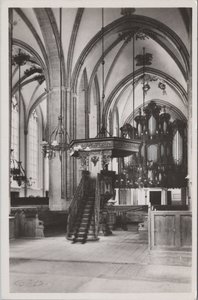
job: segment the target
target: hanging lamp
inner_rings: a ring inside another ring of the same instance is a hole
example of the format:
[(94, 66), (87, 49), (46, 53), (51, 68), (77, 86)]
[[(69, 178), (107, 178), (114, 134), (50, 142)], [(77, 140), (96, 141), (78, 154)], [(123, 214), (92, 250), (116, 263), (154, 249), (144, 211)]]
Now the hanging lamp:
[[(19, 155), (19, 160), (14, 159), (14, 149), (10, 149), (10, 176), (11, 180), (16, 181), (19, 187), (23, 184), (30, 186), (32, 185), (32, 179), (30, 176), (28, 179), (25, 170), (22, 165), (22, 160), (21, 162), (20, 157)], [(30, 58), (30, 56), (19, 48), (18, 54), (14, 55), (12, 58), (12, 65), (14, 65), (18, 66), (19, 81), (18, 82), (18, 99), (19, 115), (20, 117), (21, 97), (21, 66), (25, 65)], [(19, 136), (19, 142), (20, 140), (20, 134)]]

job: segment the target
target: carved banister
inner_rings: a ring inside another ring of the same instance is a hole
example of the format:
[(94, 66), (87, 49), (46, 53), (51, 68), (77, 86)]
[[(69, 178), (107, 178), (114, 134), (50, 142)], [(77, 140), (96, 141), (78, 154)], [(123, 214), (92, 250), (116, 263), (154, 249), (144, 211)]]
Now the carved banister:
[(100, 205), (101, 189), (101, 174), (98, 174), (96, 181), (95, 197), (94, 214), (95, 230), (95, 236), (97, 239), (99, 231), (99, 226), (100, 210)]

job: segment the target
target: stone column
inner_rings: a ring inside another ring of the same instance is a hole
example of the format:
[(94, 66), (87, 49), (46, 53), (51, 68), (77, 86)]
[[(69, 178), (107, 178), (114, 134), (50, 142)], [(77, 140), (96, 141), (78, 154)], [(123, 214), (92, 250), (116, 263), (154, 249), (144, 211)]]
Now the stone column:
[[(192, 183), (193, 171), (192, 169), (194, 162), (195, 157), (193, 157), (193, 144), (192, 135), (194, 131), (192, 125), (192, 81), (192, 75), (190, 70), (189, 78), (188, 83), (187, 81), (188, 100), (188, 135), (187, 139), (188, 143), (187, 145), (188, 149), (187, 161), (188, 165), (188, 189), (187, 187), (188, 196), (187, 194), (188, 200), (188, 204), (189, 210), (192, 210), (192, 187)], [(194, 178), (194, 184), (196, 184), (197, 178)], [(191, 70), (192, 65), (191, 61), (190, 64), (190, 68)], [(197, 201), (197, 199), (194, 199), (194, 201)]]
[[(28, 132), (27, 127), (24, 131), (24, 149), (25, 147), (24, 154), (24, 167), (26, 175), (27, 176), (28, 176), (27, 169), (27, 138)], [(27, 197), (27, 187), (28, 189), (27, 185), (27, 182), (25, 182), (24, 191), (24, 196)]]
[[(45, 60), (49, 73), (49, 92), (47, 102), (47, 118), (48, 138), (54, 129), (58, 124), (58, 117), (60, 114), (60, 89), (62, 92), (62, 85), (66, 81), (64, 77), (65, 71), (64, 73), (65, 68), (63, 54), (61, 58), (61, 65), (60, 62), (60, 54), (59, 47), (56, 41), (59, 39), (59, 35), (56, 29), (56, 24), (52, 24), (51, 14), (53, 13), (51, 9), (41, 8), (34, 8), (34, 12), (41, 29), (44, 42), (45, 46), (43, 52)], [(61, 171), (61, 162), (58, 156), (57, 157), (49, 161), (49, 206), (51, 210), (62, 210), (66, 209), (66, 189), (65, 193), (61, 193), (61, 189), (65, 183), (63, 181), (61, 185), (61, 177), (63, 174), (64, 167)], [(66, 124), (68, 122), (68, 118), (69, 114), (66, 102), (69, 102), (63, 97), (64, 102), (63, 105), (63, 116)], [(66, 166), (65, 170), (67, 170), (67, 162), (62, 159), (62, 161)], [(61, 74), (62, 72), (62, 81), (60, 77)], [(62, 71), (60, 73), (60, 66)]]
[[(50, 210), (57, 211), (66, 209), (66, 200), (61, 198), (61, 161), (58, 154), (57, 154), (55, 158), (50, 160), (49, 161), (49, 206)], [(54, 129), (58, 124), (58, 117), (60, 113), (59, 111), (60, 109), (60, 88), (55, 86), (49, 94), (48, 105), (48, 120), (49, 130), (48, 134), (50, 135)]]
[[(11, 8), (9, 8), (9, 152), (11, 148), (11, 136), (12, 130), (11, 132), (12, 124), (12, 50), (13, 32), (13, 9)], [(10, 152), (9, 155), (9, 162), (11, 157), (10, 156)], [(10, 179), (9, 181), (9, 186), (10, 184)], [(10, 186), (9, 187), (10, 189)]]
[[(68, 88), (67, 91), (67, 122), (66, 127), (67, 125), (67, 130), (69, 133), (70, 141), (74, 140), (76, 137), (76, 100), (77, 96), (76, 94), (72, 92), (70, 88)], [(68, 203), (72, 198), (76, 188), (76, 171), (75, 164), (76, 166), (75, 158), (71, 157), (68, 153), (67, 162), (67, 169), (66, 167), (67, 173), (67, 195)]]
[[(67, 149), (66, 149), (62, 156), (61, 167), (61, 198), (66, 199), (67, 199), (67, 179), (66, 175), (67, 169), (67, 158), (68, 152), (67, 154)], [(66, 134), (67, 132), (67, 125), (66, 127), (67, 119), (67, 113), (66, 115), (67, 110), (66, 108), (67, 102), (67, 98), (66, 89), (63, 85), (61, 89), (62, 91), (62, 107), (63, 123), (65, 131)], [(66, 138), (66, 142), (69, 142), (68, 137), (67, 135)]]

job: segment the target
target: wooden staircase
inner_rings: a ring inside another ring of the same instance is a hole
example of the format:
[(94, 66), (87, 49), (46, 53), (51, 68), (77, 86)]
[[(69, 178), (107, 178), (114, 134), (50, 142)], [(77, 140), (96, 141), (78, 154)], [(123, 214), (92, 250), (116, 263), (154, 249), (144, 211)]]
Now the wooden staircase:
[(113, 185), (112, 176), (114, 172), (110, 171), (101, 171), (100, 175), (98, 173), (96, 178), (92, 178), (89, 171), (83, 171), (81, 180), (79, 185), (77, 188), (69, 207), (67, 225), (67, 239), (72, 240), (74, 243), (79, 242), (84, 243), (87, 241), (94, 241), (99, 240), (98, 236), (99, 232), (100, 211), (103, 207), (105, 197), (113, 195)]
[(93, 219), (94, 211), (94, 200), (95, 200), (93, 196), (89, 196), (86, 200), (85, 198), (83, 202), (82, 208), (77, 215), (75, 231), (73, 241), (73, 243), (78, 242), (84, 243), (88, 240), (95, 240), (94, 225), (94, 217)]
[(97, 179), (90, 178), (89, 172), (84, 172), (80, 183), (77, 189), (69, 208), (68, 222), (67, 225), (67, 238), (74, 243), (78, 242), (85, 243), (88, 241), (95, 241), (99, 239), (98, 236), (99, 218), (100, 202), (98, 189), (99, 185), (97, 183)]

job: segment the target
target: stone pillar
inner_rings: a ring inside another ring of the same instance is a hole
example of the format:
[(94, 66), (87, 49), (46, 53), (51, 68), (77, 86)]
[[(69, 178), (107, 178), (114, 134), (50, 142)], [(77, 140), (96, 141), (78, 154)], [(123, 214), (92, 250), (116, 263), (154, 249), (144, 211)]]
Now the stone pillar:
[[(67, 149), (66, 149), (62, 157), (61, 170), (61, 198), (66, 199), (67, 199), (67, 183), (66, 185), (67, 179), (66, 173), (67, 171), (67, 155), (68, 157)], [(67, 102), (67, 96), (66, 89), (63, 85), (62, 88), (62, 106), (63, 112), (62, 110), (63, 119), (63, 123), (65, 131), (66, 134), (67, 132), (67, 113), (66, 115), (67, 109), (66, 110)], [(67, 135), (66, 138), (66, 142), (69, 142), (68, 137)]]
[[(192, 125), (192, 98), (191, 81), (191, 77), (190, 75), (190, 79), (188, 82), (188, 154), (187, 158), (188, 162), (188, 187), (187, 189), (188, 193), (187, 198), (188, 196), (188, 205), (190, 210), (192, 210), (192, 201), (191, 197), (192, 191), (192, 161), (193, 157), (192, 138), (193, 130)], [(196, 177), (195, 180), (197, 180)], [(196, 199), (195, 200), (196, 202)]]
[[(58, 154), (57, 155), (54, 159), (49, 160), (49, 206), (50, 210), (57, 211), (66, 209), (66, 200), (61, 198), (61, 161)], [(58, 87), (59, 88), (54, 87), (50, 94), (49, 92), (48, 107), (48, 115), (49, 135), (51, 134), (53, 130), (57, 127), (58, 123), (58, 117), (60, 113), (60, 88)]]
[[(70, 158), (69, 151), (67, 151), (65, 152), (64, 163), (64, 176), (63, 181), (64, 179), (63, 186), (66, 202), (66, 206), (68, 206), (68, 201), (70, 198)], [(69, 129), (70, 129), (70, 121), (71, 117), (70, 112), (70, 107), (71, 89), (66, 87), (65, 92), (64, 110), (65, 120), (64, 126), (66, 131), (68, 135), (68, 141), (69, 143), (72, 139), (71, 133)]]
[[(66, 112), (67, 120), (66, 125), (67, 131), (69, 135), (70, 141), (76, 139), (76, 129), (77, 131), (76, 124), (76, 110), (77, 94), (72, 92), (70, 88), (67, 88), (67, 97)], [(67, 195), (66, 199), (68, 200), (67, 207), (69, 204), (69, 202), (72, 198), (75, 192), (77, 185), (77, 176), (76, 163), (75, 158), (71, 157), (68, 151), (66, 166), (66, 182), (67, 190), (66, 195)]]
[[(9, 8), (9, 109), (9, 132), (7, 132), (7, 133), (9, 137), (8, 151), (9, 151), (8, 159), (10, 162), (11, 157), (10, 156), (11, 143), (12, 123), (12, 50), (13, 32), (13, 9), (11, 8)], [(10, 171), (10, 167), (9, 169), (9, 174), (8, 172), (9, 181), (8, 185), (9, 184), (8, 188), (10, 195), (9, 200), (9, 211), (11, 208), (11, 192), (10, 194), (11, 189)], [(1, 150), (6, 149), (6, 146), (3, 146)], [(3, 136), (1, 136), (2, 140), (3, 142)], [(5, 143), (3, 144), (5, 145)], [(2, 169), (3, 171), (3, 168)]]
[[(187, 196), (188, 200), (188, 204), (189, 210), (192, 210), (192, 201), (191, 197), (192, 193), (192, 179), (193, 175), (192, 168), (194, 163), (196, 163), (196, 159), (193, 155), (193, 143), (197, 152), (196, 145), (196, 138), (195, 136), (193, 141), (192, 139), (192, 135), (194, 131), (192, 125), (192, 119), (193, 115), (192, 110), (192, 32), (192, 26), (190, 22), (190, 31), (189, 35), (190, 49), (190, 59), (189, 66), (190, 64), (189, 71), (187, 84), (188, 104), (188, 135), (187, 139), (188, 143), (188, 152), (187, 156), (188, 172), (188, 186), (187, 190), (188, 194)], [(197, 178), (195, 176), (194, 181), (195, 186), (197, 182)], [(193, 102), (196, 103), (198, 99), (193, 99)], [(195, 115), (196, 113), (196, 108), (194, 111)], [(197, 201), (196, 197), (193, 201)], [(196, 82), (193, 83), (196, 85)], [(196, 131), (195, 129), (195, 133), (196, 135)]]
[[(27, 169), (27, 138), (28, 132), (27, 127), (24, 131), (24, 149), (25, 147), (24, 156), (24, 167), (26, 175), (27, 176), (28, 176)], [(28, 189), (27, 185), (27, 182), (25, 182), (24, 191), (24, 196), (27, 197), (27, 187)]]
[(188, 205), (190, 210), (192, 210), (192, 201), (191, 197), (192, 191), (192, 149), (193, 151), (192, 146), (192, 103), (191, 98), (189, 94), (190, 94), (190, 92), (187, 94), (189, 95), (188, 100), (189, 101), (188, 106), (188, 184), (188, 190), (187, 188), (188, 193), (187, 198), (188, 196)]
[[(77, 129), (78, 131), (77, 124), (77, 102), (78, 98), (76, 93), (73, 93), (72, 96), (72, 105), (71, 103), (72, 109), (72, 118), (71, 116), (73, 123), (73, 139), (76, 139), (77, 137)], [(77, 172), (76, 168), (77, 162), (76, 164), (76, 159), (72, 158), (72, 163), (71, 167), (72, 177), (72, 195), (74, 194), (77, 187)]]
[[(58, 34), (52, 27), (57, 25), (49, 22), (50, 14), (50, 10), (45, 8), (35, 8), (34, 12), (41, 29), (46, 51), (46, 54), (43, 50), (44, 57), (46, 61), (47, 67), (49, 71), (49, 92), (47, 102), (47, 118), (48, 137), (57, 126), (58, 122), (58, 117), (60, 114), (60, 91), (62, 91), (62, 83), (64, 84), (66, 82), (64, 74), (65, 74), (65, 66), (64, 62), (63, 55), (61, 55), (61, 64), (60, 61), (60, 52), (57, 43)], [(62, 193), (61, 189), (64, 185), (64, 182), (61, 184), (63, 172), (64, 168), (61, 168), (61, 162), (58, 156), (56, 158), (49, 161), (49, 204), (50, 210), (62, 210), (66, 209), (66, 199), (67, 183), (65, 183), (66, 186), (65, 193)], [(67, 96), (65, 100), (64, 98), (65, 93), (63, 96), (63, 115), (64, 125), (68, 122), (68, 118), (69, 114)], [(65, 173), (67, 169), (67, 161), (66, 157), (61, 161), (65, 166)], [(60, 77), (62, 72), (62, 81)], [(68, 130), (67, 128), (64, 129)]]

